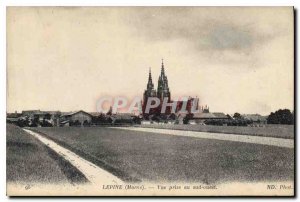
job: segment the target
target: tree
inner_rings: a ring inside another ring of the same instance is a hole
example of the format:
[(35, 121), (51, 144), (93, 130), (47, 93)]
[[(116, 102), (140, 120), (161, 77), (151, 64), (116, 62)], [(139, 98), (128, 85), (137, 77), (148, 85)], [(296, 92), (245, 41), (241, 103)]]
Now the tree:
[(294, 124), (294, 119), (293, 115), (290, 110), (286, 109), (279, 109), (279, 110), (273, 113), (274, 112), (271, 112), (267, 119), (267, 123), (270, 124), (283, 124), (290, 125)]
[(24, 118), (19, 118), (17, 124), (19, 127), (25, 127), (29, 126), (29, 118), (27, 117), (22, 117)]
[(139, 117), (135, 116), (133, 119), (133, 122), (136, 124), (141, 124), (141, 119)]
[(79, 120), (75, 120), (77, 121), (70, 121), (69, 124), (71, 126), (81, 126), (81, 124)]
[(106, 115), (111, 116), (112, 114), (112, 107), (110, 105), (110, 108), (108, 112), (107, 111)]
[(236, 119), (243, 119), (243, 118), (240, 113), (236, 113), (238, 112), (234, 113), (233, 118)]
[(194, 114), (190, 113), (186, 114), (186, 115), (183, 119), (183, 124), (188, 124), (189, 123), (189, 119), (190, 121), (194, 116)]
[(83, 126), (90, 126), (90, 125), (89, 121), (85, 120), (83, 123)]
[(184, 117), (183, 120), (183, 124), (188, 124), (189, 122), (189, 118), (188, 117)]
[(157, 123), (161, 122), (161, 119), (159, 115), (154, 115), (151, 117), (151, 121), (157, 122)]
[(52, 114), (48, 113), (44, 115), (44, 119), (46, 120), (50, 120), (51, 119), (51, 115)]
[(49, 120), (45, 119), (39, 124), (43, 127), (53, 127), (53, 125)]
[(40, 124), (39, 119), (39, 115), (34, 114), (33, 119), (31, 119), (31, 123), (28, 125), (31, 127), (36, 127)]
[(170, 113), (169, 119), (171, 120), (175, 120), (176, 118), (176, 116), (173, 112), (171, 115)]
[(107, 117), (104, 113), (101, 113), (99, 116), (95, 117), (92, 118), (92, 123), (96, 124), (97, 125), (105, 124), (108, 123), (108, 119), (107, 121), (108, 117), (107, 119), (108, 115)]
[(233, 118), (228, 114), (226, 115), (229, 120), (231, 120)]

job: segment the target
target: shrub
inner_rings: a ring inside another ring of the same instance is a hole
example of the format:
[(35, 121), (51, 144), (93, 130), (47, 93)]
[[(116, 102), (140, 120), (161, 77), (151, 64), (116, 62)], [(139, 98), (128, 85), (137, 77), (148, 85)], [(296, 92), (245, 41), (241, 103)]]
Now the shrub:
[(268, 116), (267, 121), (268, 124), (283, 124), (290, 125), (294, 124), (294, 117), (290, 110), (286, 109), (279, 109), (279, 110), (273, 113), (273, 112)]

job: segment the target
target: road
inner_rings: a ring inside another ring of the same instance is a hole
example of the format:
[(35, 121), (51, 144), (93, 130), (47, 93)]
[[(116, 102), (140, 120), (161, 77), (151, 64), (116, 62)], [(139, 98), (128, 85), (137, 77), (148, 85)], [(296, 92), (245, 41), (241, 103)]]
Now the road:
[(150, 132), (156, 134), (163, 134), (179, 136), (190, 137), (206, 139), (219, 140), (231, 141), (236, 142), (252, 143), (257, 144), (268, 145), (273, 146), (290, 148), (294, 148), (294, 140), (292, 139), (277, 138), (271, 137), (265, 137), (250, 135), (245, 135), (218, 133), (203, 132), (189, 131), (184, 131), (165, 129), (145, 128), (123, 127), (118, 127), (114, 129), (130, 130), (133, 131), (146, 132)]

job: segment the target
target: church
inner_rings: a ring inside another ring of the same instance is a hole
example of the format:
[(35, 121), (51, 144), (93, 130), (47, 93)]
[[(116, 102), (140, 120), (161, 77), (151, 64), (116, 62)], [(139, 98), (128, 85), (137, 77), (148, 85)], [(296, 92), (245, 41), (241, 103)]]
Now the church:
[[(158, 79), (157, 90), (155, 89), (154, 84), (152, 79), (151, 68), (149, 71), (147, 86), (144, 92), (143, 96), (143, 100), (142, 107), (143, 117), (147, 119), (151, 115), (157, 115), (161, 116), (166, 115), (170, 115), (172, 111), (172, 107), (170, 106), (167, 107), (165, 113), (162, 114), (161, 112), (163, 100), (166, 99), (168, 104), (170, 104), (170, 105), (175, 102), (171, 100), (171, 92), (169, 87), (167, 75), (166, 74), (163, 59), (162, 61), (161, 68), (161, 72)], [(181, 110), (185, 103), (183, 102), (187, 102), (186, 105), (185, 109), (187, 110), (187, 113), (191, 113), (191, 109), (194, 108), (192, 109), (198, 110), (199, 108), (198, 104), (199, 100), (197, 97), (193, 98), (189, 97), (187, 101), (176, 101), (176, 107), (175, 113), (177, 113)], [(159, 99), (160, 100), (160, 104), (159, 106), (155, 108), (151, 108), (147, 114), (145, 111), (147, 102), (150, 97), (154, 97)], [(192, 105), (197, 105), (195, 106)]]

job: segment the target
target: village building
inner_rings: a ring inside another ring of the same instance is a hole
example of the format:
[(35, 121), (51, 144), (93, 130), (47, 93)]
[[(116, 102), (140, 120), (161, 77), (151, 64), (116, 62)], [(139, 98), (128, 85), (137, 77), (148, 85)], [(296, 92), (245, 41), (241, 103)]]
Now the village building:
[[(216, 112), (218, 113), (203, 112), (201, 113), (197, 113), (193, 114), (193, 115), (189, 120), (189, 124), (205, 124), (205, 121), (211, 120), (216, 121), (224, 121), (224, 125), (226, 120), (230, 120), (230, 117), (224, 114), (225, 113)], [(207, 111), (207, 110), (208, 109), (204, 110)]]
[(263, 116), (259, 114), (243, 114), (242, 116), (244, 119), (252, 122), (252, 125), (267, 124), (267, 116)]
[(9, 123), (13, 123), (13, 124), (17, 123), (19, 119), (22, 115), (22, 113), (18, 113), (16, 110), (14, 113), (7, 113), (6, 116), (6, 122)]
[(33, 118), (43, 114), (40, 110), (26, 110), (22, 111), (22, 116), (26, 116), (30, 118)]
[(118, 114), (113, 114), (108, 117), (110, 123), (114, 125), (118, 125), (131, 124), (129, 125), (136, 123), (135, 118), (136, 120), (137, 116), (133, 114), (129, 113), (116, 113)]
[(11, 118), (17, 118), (22, 116), (22, 113), (18, 113), (16, 110), (14, 113), (6, 113), (6, 117)]
[(86, 124), (90, 124), (92, 120), (92, 115), (82, 110), (80, 110), (80, 111), (68, 113), (61, 115), (60, 120), (60, 125), (63, 126), (70, 125), (75, 125), (82, 126)]
[(16, 110), (14, 113), (6, 113), (6, 117), (11, 118), (17, 118), (22, 116), (22, 113), (18, 113)]

